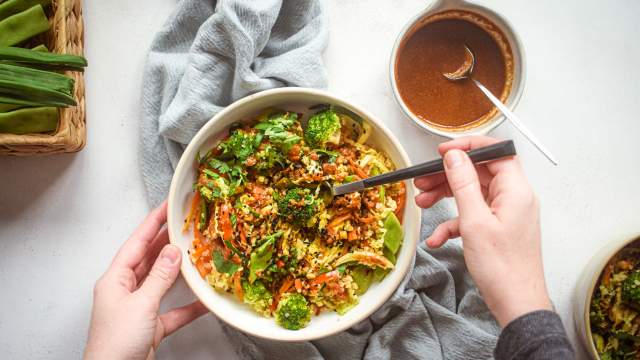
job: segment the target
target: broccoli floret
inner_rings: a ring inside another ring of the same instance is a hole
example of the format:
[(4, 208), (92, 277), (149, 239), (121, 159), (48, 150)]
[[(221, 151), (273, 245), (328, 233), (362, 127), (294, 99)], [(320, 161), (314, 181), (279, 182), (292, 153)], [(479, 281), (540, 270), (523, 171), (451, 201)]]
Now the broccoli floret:
[(255, 152), (255, 150), (260, 143), (261, 139), (257, 137), (257, 135), (246, 131), (242, 129), (237, 129), (233, 131), (228, 139), (218, 145), (218, 147), (222, 152), (220, 157), (224, 159), (234, 157), (241, 161), (244, 161)]
[(311, 147), (318, 147), (323, 148), (328, 143), (338, 144), (340, 140), (340, 134), (341, 124), (339, 116), (335, 111), (329, 109), (317, 113), (310, 118), (304, 135), (306, 140)]
[(307, 301), (302, 294), (294, 293), (292, 294), (285, 294), (280, 301), (275, 313), (275, 318), (278, 324), (287, 329), (292, 330), (298, 330), (306, 326), (309, 322), (311, 318), (311, 311)]
[(255, 156), (257, 161), (255, 167), (258, 170), (268, 170), (278, 165), (283, 166), (285, 159), (283, 155), (272, 145), (268, 144), (262, 149), (257, 152)]
[(640, 270), (636, 270), (629, 274), (627, 278), (623, 281), (622, 286), (622, 300), (628, 303), (636, 306), (640, 306)]
[(298, 225), (304, 225), (315, 215), (317, 208), (317, 202), (308, 189), (294, 188), (289, 190), (283, 195), (277, 194), (275, 198), (278, 206), (278, 215)]
[(260, 280), (256, 280), (253, 284), (248, 283), (250, 282), (243, 281), (242, 285), (244, 293), (244, 302), (252, 306), (258, 313), (265, 314), (269, 314), (269, 309), (272, 299), (272, 295), (262, 282)]

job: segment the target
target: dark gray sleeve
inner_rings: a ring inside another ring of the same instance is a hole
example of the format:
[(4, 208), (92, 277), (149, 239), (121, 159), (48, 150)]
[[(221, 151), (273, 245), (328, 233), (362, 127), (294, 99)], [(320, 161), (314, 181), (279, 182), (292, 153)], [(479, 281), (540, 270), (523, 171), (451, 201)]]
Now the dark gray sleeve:
[(569, 359), (574, 359), (575, 355), (560, 318), (555, 312), (544, 310), (532, 312), (524, 315), (510, 322), (503, 330), (498, 340), (494, 353), (495, 359), (500, 360), (525, 359), (529, 360), (536, 359), (556, 359), (560, 360)]

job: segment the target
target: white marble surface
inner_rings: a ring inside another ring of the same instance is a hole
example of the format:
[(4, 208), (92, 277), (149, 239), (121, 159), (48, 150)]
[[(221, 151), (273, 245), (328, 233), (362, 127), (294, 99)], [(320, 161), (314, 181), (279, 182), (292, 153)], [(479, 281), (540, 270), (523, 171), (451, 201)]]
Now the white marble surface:
[[(104, 270), (118, 247), (147, 212), (138, 165), (137, 151), (141, 77), (147, 46), (177, 0), (105, 1), (85, 1), (86, 53), (90, 63), (87, 76), (88, 146), (79, 154), (40, 158), (0, 158), (0, 359), (36, 358), (67, 359), (80, 357), (85, 343), (94, 281)], [(524, 166), (542, 202), (542, 224), (546, 273), (551, 295), (574, 341), (571, 290), (582, 267), (604, 242), (640, 232), (640, 140), (640, 72), (640, 49), (637, 38), (640, 1), (623, 0), (607, 3), (599, 1), (524, 1), (494, 0), (490, 5), (513, 22), (525, 45), (528, 65), (527, 86), (517, 113), (559, 158), (560, 167), (553, 167), (506, 124), (494, 133), (501, 137), (515, 137)], [(331, 38), (325, 57), (330, 76), (330, 90), (354, 100), (382, 118), (403, 142), (414, 161), (430, 159), (440, 139), (423, 133), (404, 119), (392, 99), (387, 79), (387, 59), (397, 32), (426, 1), (330, 0)], [(211, 314), (164, 341), (158, 358), (232, 358), (232, 353)], [(193, 297), (182, 283), (174, 288), (165, 306), (184, 303)]]

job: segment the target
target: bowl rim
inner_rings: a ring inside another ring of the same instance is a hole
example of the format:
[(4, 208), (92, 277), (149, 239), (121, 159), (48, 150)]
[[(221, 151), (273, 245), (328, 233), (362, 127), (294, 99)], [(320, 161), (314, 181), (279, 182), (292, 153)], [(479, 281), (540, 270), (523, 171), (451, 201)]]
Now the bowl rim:
[[(218, 121), (237, 109), (257, 99), (288, 94), (295, 95), (303, 94), (325, 98), (337, 103), (343, 104), (360, 114), (367, 120), (375, 124), (396, 149), (399, 155), (409, 167), (412, 163), (403, 146), (387, 126), (377, 118), (357, 104), (326, 91), (317, 89), (297, 87), (284, 87), (259, 92), (238, 100), (226, 107), (214, 116), (199, 130), (186, 147), (176, 167), (170, 186), (168, 198), (168, 217), (167, 224), (170, 243), (180, 247), (172, 235), (182, 229), (175, 229), (172, 224), (173, 211), (170, 210), (175, 206), (180, 206), (173, 200), (177, 198), (178, 184), (176, 180), (191, 164), (191, 157), (187, 156), (196, 146), (202, 146), (212, 135), (206, 135), (209, 131)], [(393, 283), (380, 290), (378, 298), (372, 306), (357, 317), (349, 321), (339, 322), (332, 327), (322, 328), (305, 336), (296, 336), (297, 331), (291, 331), (291, 336), (272, 335), (267, 332), (261, 332), (249, 326), (243, 327), (232, 320), (232, 314), (227, 314), (217, 311), (213, 301), (207, 299), (206, 293), (200, 291), (195, 282), (204, 279), (185, 276), (188, 267), (193, 265), (184, 255), (180, 267), (182, 276), (186, 284), (201, 302), (219, 319), (238, 330), (250, 335), (265, 339), (286, 342), (294, 342), (314, 340), (333, 335), (348, 329), (369, 317), (383, 305), (397, 290), (409, 272), (413, 263), (411, 258), (403, 268), (395, 268), (394, 271), (400, 271)], [(408, 230), (403, 241), (403, 246), (409, 246), (412, 250), (408, 254), (413, 257), (417, 247), (417, 239), (419, 232), (420, 209), (416, 206), (406, 206), (404, 215), (414, 211), (414, 217), (417, 221), (411, 235)], [(415, 186), (410, 181), (411, 192), (417, 193)]]
[[(588, 276), (588, 281), (586, 291), (586, 295), (583, 300), (575, 299), (581, 302), (584, 308), (580, 315), (576, 314), (575, 324), (577, 328), (576, 331), (584, 331), (583, 345), (587, 347), (589, 354), (597, 359), (601, 359), (593, 341), (593, 334), (591, 330), (590, 317), (590, 308), (592, 299), (601, 275), (610, 260), (626, 247), (636, 241), (640, 241), (640, 234), (635, 234), (619, 239), (610, 241), (599, 248), (597, 252), (591, 257), (585, 266), (581, 278)], [(578, 320), (583, 322), (584, 329), (579, 329), (581, 325)]]
[(526, 82), (526, 57), (523, 44), (513, 25), (504, 16), (485, 6), (463, 0), (437, 0), (413, 16), (403, 27), (396, 38), (389, 59), (389, 80), (394, 100), (404, 114), (408, 118), (423, 131), (451, 139), (468, 136), (485, 135), (493, 130), (504, 122), (506, 118), (499, 110), (492, 119), (478, 126), (459, 131), (449, 131), (433, 126), (419, 119), (407, 106), (401, 96), (398, 89), (395, 75), (396, 59), (402, 42), (407, 34), (417, 22), (424, 18), (442, 11), (455, 10), (474, 12), (486, 17), (502, 31), (510, 44), (514, 58), (514, 76), (515, 81), (506, 105), (512, 112), (516, 108), (520, 101), (524, 91)]

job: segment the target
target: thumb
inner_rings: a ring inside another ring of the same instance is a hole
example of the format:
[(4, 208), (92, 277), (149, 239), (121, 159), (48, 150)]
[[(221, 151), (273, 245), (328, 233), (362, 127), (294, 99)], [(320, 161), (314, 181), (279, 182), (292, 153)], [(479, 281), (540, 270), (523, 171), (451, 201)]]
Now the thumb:
[(462, 222), (466, 218), (479, 216), (490, 215), (490, 211), (484, 199), (481, 189), (477, 172), (473, 164), (466, 153), (457, 149), (453, 149), (446, 152), (444, 158), (446, 176), (448, 183), (457, 205), (460, 218)]
[(176, 246), (169, 244), (162, 249), (147, 277), (141, 286), (138, 292), (152, 299), (159, 301), (166, 293), (175, 281), (179, 272), (179, 267), (181, 256), (180, 250)]

